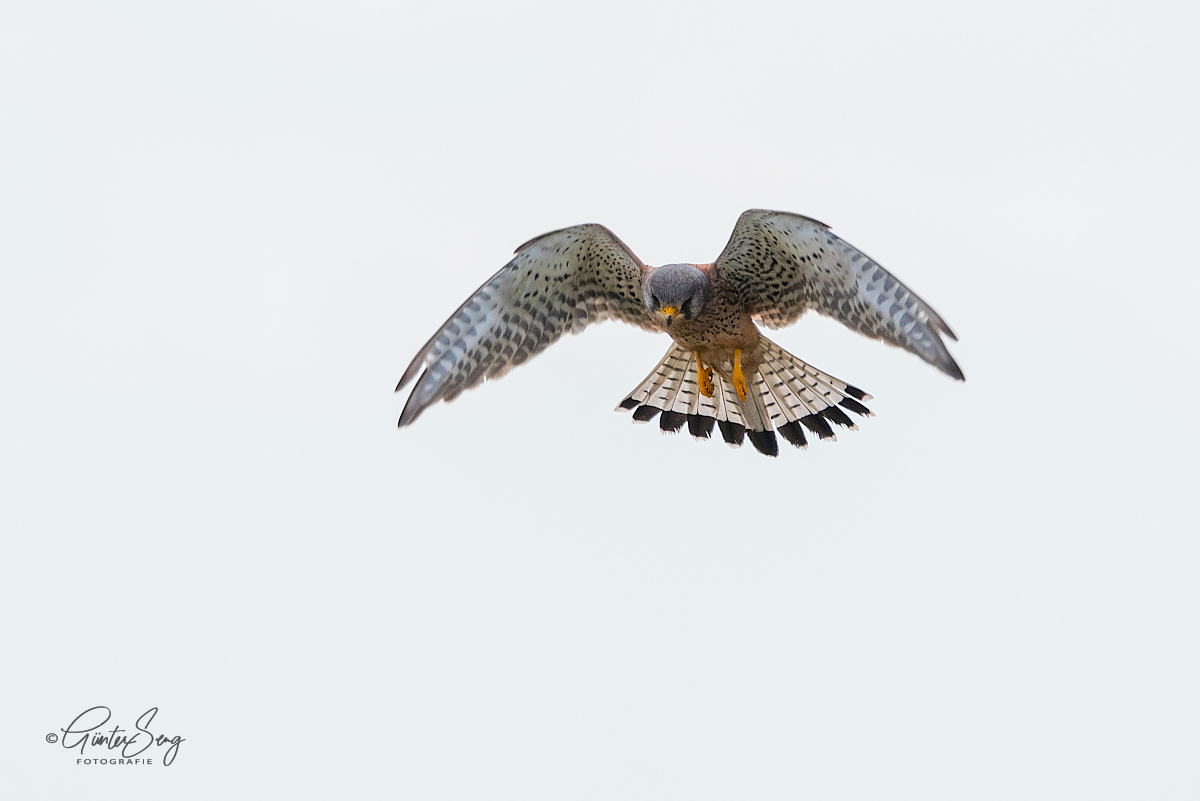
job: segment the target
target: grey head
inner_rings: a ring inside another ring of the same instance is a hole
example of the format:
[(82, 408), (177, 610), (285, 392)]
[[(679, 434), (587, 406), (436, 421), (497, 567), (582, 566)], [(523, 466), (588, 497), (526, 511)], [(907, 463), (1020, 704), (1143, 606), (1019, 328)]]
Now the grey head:
[(685, 320), (691, 320), (699, 314), (709, 299), (710, 289), (707, 277), (699, 268), (689, 264), (671, 264), (652, 269), (643, 284), (643, 299), (646, 306), (651, 312), (663, 315), (668, 326), (676, 315), (682, 315)]

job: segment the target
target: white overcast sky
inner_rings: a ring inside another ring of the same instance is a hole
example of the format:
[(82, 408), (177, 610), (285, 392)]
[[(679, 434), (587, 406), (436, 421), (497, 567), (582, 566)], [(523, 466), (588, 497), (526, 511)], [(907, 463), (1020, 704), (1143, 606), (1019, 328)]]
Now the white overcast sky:
[[(0, 6), (0, 502), (4, 724), (0, 729), (0, 782), (7, 798), (790, 799), (1193, 799), (1200, 796), (1200, 531), (1196, 517), (1200, 340), (1197, 336), (1200, 22), (1196, 3), (724, 3), (43, 2), (12, 0)], [(958, 385), (913, 357), (814, 317), (772, 336), (791, 352), (875, 395), (862, 429), (775, 459), (634, 424), (611, 410), (668, 349), (666, 337), (603, 324), (396, 431), (404, 398), (391, 391), (408, 360), (449, 313), (530, 237), (571, 223), (604, 222), (649, 263), (713, 260), (743, 209), (778, 208), (815, 216), (897, 274), (949, 320), (967, 383)], [(173, 766), (87, 767), (44, 737), (100, 703), (125, 727), (157, 705), (156, 729), (186, 737)]]

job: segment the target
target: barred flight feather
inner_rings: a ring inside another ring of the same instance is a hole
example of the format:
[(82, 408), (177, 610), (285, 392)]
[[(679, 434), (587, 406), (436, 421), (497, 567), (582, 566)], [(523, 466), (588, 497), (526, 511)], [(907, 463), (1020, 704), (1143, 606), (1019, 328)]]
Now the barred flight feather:
[(746, 401), (740, 400), (731, 381), (716, 372), (712, 373), (713, 397), (706, 397), (699, 389), (698, 366), (694, 354), (674, 344), (654, 369), (618, 406), (618, 410), (633, 410), (633, 420), (645, 423), (661, 413), (659, 427), (665, 433), (679, 432), (686, 422), (689, 433), (698, 439), (710, 439), (715, 422), (725, 442), (738, 448), (747, 436), (758, 451), (773, 457), (779, 453), (775, 430), (788, 442), (798, 448), (808, 447), (804, 427), (820, 439), (836, 439), (829, 422), (852, 429), (857, 427), (842, 408), (867, 417), (872, 413), (859, 401), (871, 399), (871, 395), (805, 363), (764, 337), (760, 368), (750, 377)]

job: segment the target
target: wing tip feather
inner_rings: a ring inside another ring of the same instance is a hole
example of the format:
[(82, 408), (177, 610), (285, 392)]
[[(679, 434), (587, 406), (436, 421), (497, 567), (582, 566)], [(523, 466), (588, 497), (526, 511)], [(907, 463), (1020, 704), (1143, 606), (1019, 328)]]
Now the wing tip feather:
[(424, 363), (425, 357), (427, 354), (427, 349), (423, 349), (421, 353), (411, 362), (402, 375), (394, 391), (399, 392), (407, 385), (412, 382), (419, 372)]
[(947, 353), (944, 359), (940, 360), (935, 365), (938, 369), (956, 381), (966, 382), (965, 375), (953, 357)]

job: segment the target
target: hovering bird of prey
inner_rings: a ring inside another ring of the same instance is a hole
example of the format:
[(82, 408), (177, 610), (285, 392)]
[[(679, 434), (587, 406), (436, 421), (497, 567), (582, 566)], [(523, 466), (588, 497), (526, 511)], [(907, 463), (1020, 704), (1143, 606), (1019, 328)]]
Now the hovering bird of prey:
[(809, 309), (836, 319), (855, 331), (910, 351), (956, 380), (965, 379), (939, 334), (958, 340), (940, 315), (890, 273), (814, 219), (786, 212), (753, 209), (741, 215), (724, 250), (713, 264), (644, 265), (609, 229), (597, 224), (580, 225), (544, 234), (518, 247), (512, 260), (466, 300), (419, 351), (398, 382), (397, 392), (417, 378), (398, 423), (409, 426), (432, 403), (452, 400), (462, 391), (499, 376), (545, 349), (567, 332), (579, 333), (589, 324), (611, 318), (669, 335), (675, 342), (656, 368), (617, 406), (643, 423), (658, 415), (662, 431), (677, 432), (685, 425), (696, 438), (710, 438), (715, 423), (727, 443), (738, 447), (747, 436), (757, 450), (772, 457), (779, 454), (775, 431), (796, 447), (807, 446), (805, 430), (822, 439), (835, 438), (830, 424), (856, 428), (844, 410), (867, 416), (866, 393), (803, 362), (761, 334), (756, 322), (772, 330), (792, 324)]

